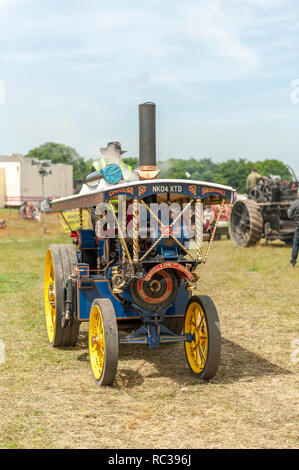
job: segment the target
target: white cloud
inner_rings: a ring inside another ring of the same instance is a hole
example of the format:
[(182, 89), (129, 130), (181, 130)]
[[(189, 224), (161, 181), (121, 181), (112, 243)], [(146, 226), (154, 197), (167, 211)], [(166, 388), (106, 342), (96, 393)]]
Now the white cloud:
[(285, 0), (238, 0), (239, 3), (247, 3), (247, 5), (258, 6), (256, 7), (265, 8), (273, 8), (278, 7), (284, 4), (285, 2)]
[[(71, 18), (53, 14), (37, 17), (28, 15), (19, 29), (17, 24), (13, 32), (9, 28), (6, 34), (13, 40), (18, 41), (14, 50), (7, 51), (3, 58), (16, 61), (32, 61), (41, 58), (53, 61), (65, 58), (68, 65), (73, 68), (96, 68), (108, 67), (112, 73), (120, 68), (129, 80), (134, 75), (151, 72), (153, 82), (165, 83), (165, 79), (169, 76), (172, 83), (203, 79), (223, 79), (236, 77), (255, 69), (259, 63), (258, 54), (250, 46), (240, 39), (239, 31), (242, 27), (242, 18), (238, 18), (238, 27), (225, 10), (222, 3), (216, 0), (200, 2), (188, 2), (182, 7), (181, 3), (174, 2), (171, 9), (166, 11), (162, 3), (160, 9), (138, 5), (125, 9), (117, 6), (107, 7), (103, 10), (74, 10)], [(34, 48), (18, 50), (24, 37), (27, 44), (34, 44)], [(61, 37), (61, 47), (57, 47), (56, 36)], [(50, 40), (52, 47), (42, 50)]]
[(5, 102), (5, 84), (4, 80), (0, 80), (0, 104)]
[[(188, 142), (187, 152), (197, 150), (198, 141), (208, 128), (204, 152), (220, 156), (226, 152), (250, 147), (256, 129), (261, 130), (260, 146), (264, 137), (265, 149), (271, 140), (270, 124), (276, 115), (282, 128), (289, 129), (290, 125), (298, 117), (288, 117), (289, 110), (284, 103), (298, 116), (298, 106), (289, 106), (288, 85), (293, 77), (296, 64), (295, 30), (298, 26), (298, 0), (270, 0), (173, 0), (167, 3), (162, 0), (124, 2), (120, 0), (97, 2), (77, 2), (65, 1), (41, 2), (37, 0), (0, 0), (0, 17), (4, 6), (0, 35), (5, 47), (2, 51), (6, 69), (14, 79), (9, 90), (28, 87), (28, 91), (19, 96), (17, 112), (10, 103), (11, 120), (6, 120), (12, 146), (16, 135), (27, 145), (33, 145), (31, 129), (35, 126), (38, 131), (33, 135), (37, 142), (52, 138), (71, 143), (79, 148), (86, 144), (86, 154), (100, 142), (117, 138), (124, 141), (131, 152), (136, 142), (136, 108), (138, 103), (149, 100), (156, 101), (161, 118), (159, 129), (165, 158), (169, 155), (170, 145), (174, 154)], [(299, 144), (294, 132), (293, 140), (285, 138), (285, 151), (294, 155)], [(252, 118), (251, 135), (247, 127), (248, 113)], [(239, 147), (236, 147), (235, 137), (239, 122)], [(228, 127), (223, 125), (232, 117), (236, 120)], [(15, 117), (19, 115), (19, 126), (16, 133)], [(18, 8), (7, 8), (16, 3)], [(28, 77), (23, 86), (22, 77)], [(222, 139), (214, 139), (220, 133)], [(205, 127), (206, 118), (211, 120)], [(23, 117), (20, 108), (26, 111)], [(28, 85), (32, 76), (32, 86)]]
[[(248, 71), (255, 68), (259, 63), (259, 58), (257, 53), (250, 47), (240, 40), (238, 36), (238, 31), (230, 16), (226, 15), (222, 9), (219, 1), (205, 2), (200, 5), (185, 10), (184, 18), (185, 22), (185, 29), (188, 34), (194, 38), (197, 38), (204, 42), (207, 48), (213, 53), (224, 58), (235, 60), (235, 65), (243, 70)], [(242, 24), (242, 19), (239, 17), (239, 29)]]
[(0, 10), (4, 9), (6, 7), (11, 6), (11, 4), (16, 0), (0, 0)]
[(1, 58), (5, 60), (23, 62), (28, 62), (40, 60), (40, 56), (33, 52), (31, 54), (30, 52), (28, 53), (24, 52), (26, 53), (7, 53), (1, 54)]
[(291, 26), (290, 30), (292, 31), (295, 31), (299, 29), (299, 21), (297, 21)]

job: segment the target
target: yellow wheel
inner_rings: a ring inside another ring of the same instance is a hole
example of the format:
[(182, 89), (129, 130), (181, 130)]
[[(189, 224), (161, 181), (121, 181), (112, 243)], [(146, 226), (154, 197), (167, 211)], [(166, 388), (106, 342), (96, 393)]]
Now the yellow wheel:
[(46, 325), (49, 340), (52, 346), (73, 346), (76, 344), (79, 332), (79, 321), (74, 317), (68, 325), (63, 325), (63, 315), (65, 311), (65, 289), (64, 284), (71, 273), (72, 265), (77, 263), (76, 254), (72, 245), (50, 245), (47, 251), (45, 263), (44, 290)]
[(45, 292), (45, 304), (46, 324), (48, 336), (50, 343), (52, 344), (54, 340), (55, 331), (56, 315), (56, 304), (55, 281), (54, 268), (52, 254), (49, 248), (46, 255), (45, 270), (45, 280), (44, 284)]
[(198, 378), (207, 380), (212, 378), (216, 373), (220, 362), (221, 346), (221, 338), (218, 314), (215, 306), (211, 298), (207, 296), (193, 296), (189, 301), (186, 308), (185, 317), (185, 334), (188, 334), (188, 339), (185, 343), (185, 351), (188, 364), (193, 374)]
[(89, 354), (91, 367), (93, 375), (98, 385), (112, 385), (116, 374), (118, 361), (118, 332), (115, 311), (112, 303), (110, 299), (95, 299), (91, 307), (89, 323)]

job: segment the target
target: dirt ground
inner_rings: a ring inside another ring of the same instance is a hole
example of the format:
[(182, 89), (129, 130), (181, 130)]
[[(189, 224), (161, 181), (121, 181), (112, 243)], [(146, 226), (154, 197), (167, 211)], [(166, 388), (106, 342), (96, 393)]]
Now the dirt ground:
[(222, 341), (221, 363), (215, 378), (209, 382), (199, 382), (189, 373), (182, 344), (163, 345), (160, 349), (153, 350), (135, 346), (121, 345), (116, 380), (112, 387), (100, 389), (94, 381), (90, 370), (87, 341), (88, 324), (82, 324), (76, 348), (53, 348), (49, 345), (45, 325), (43, 301), (43, 273), (46, 248), (51, 243), (70, 243), (69, 235), (54, 235), (58, 225), (56, 216), (49, 220), (49, 234), (45, 236), (38, 232), (40, 224), (35, 224), (35, 237), (29, 237), (20, 221), (15, 239), (0, 234), (0, 345), (2, 349), (0, 360), (0, 448), (105, 448), (110, 449), (147, 448), (151, 449), (168, 448), (198, 449), (205, 448), (292, 448), (298, 447), (298, 384), (299, 338), (298, 324), (299, 302), (298, 290), (299, 268), (289, 268), (290, 248), (279, 243), (266, 246), (262, 243), (250, 249), (239, 249), (230, 241), (222, 240), (214, 244), (207, 264), (200, 271), (201, 278), (200, 293), (210, 295), (216, 304), (220, 318)]

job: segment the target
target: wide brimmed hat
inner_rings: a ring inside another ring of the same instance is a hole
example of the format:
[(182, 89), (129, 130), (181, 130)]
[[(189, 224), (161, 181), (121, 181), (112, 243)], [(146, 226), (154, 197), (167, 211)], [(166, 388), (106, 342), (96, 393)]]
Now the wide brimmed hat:
[(100, 148), (100, 152), (104, 155), (110, 154), (114, 152), (119, 152), (121, 155), (127, 152), (127, 151), (121, 149), (121, 145), (120, 142), (116, 141), (114, 142), (109, 142), (105, 148)]

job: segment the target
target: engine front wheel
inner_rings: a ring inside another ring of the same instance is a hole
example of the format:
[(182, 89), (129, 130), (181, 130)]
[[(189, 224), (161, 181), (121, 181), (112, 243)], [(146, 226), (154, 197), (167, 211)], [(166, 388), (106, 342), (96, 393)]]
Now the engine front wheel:
[(92, 304), (90, 313), (89, 326), (89, 354), (91, 367), (94, 378), (98, 385), (112, 385), (116, 374), (118, 361), (118, 330), (115, 312), (111, 299), (105, 298), (103, 299), (95, 299)]
[(221, 351), (221, 337), (219, 320), (216, 308), (211, 298), (203, 295), (201, 296), (192, 296), (187, 305), (185, 315), (185, 333), (189, 336), (189, 340), (184, 342), (187, 362), (192, 373), (199, 379), (203, 379), (208, 380), (215, 376), (219, 366)]

